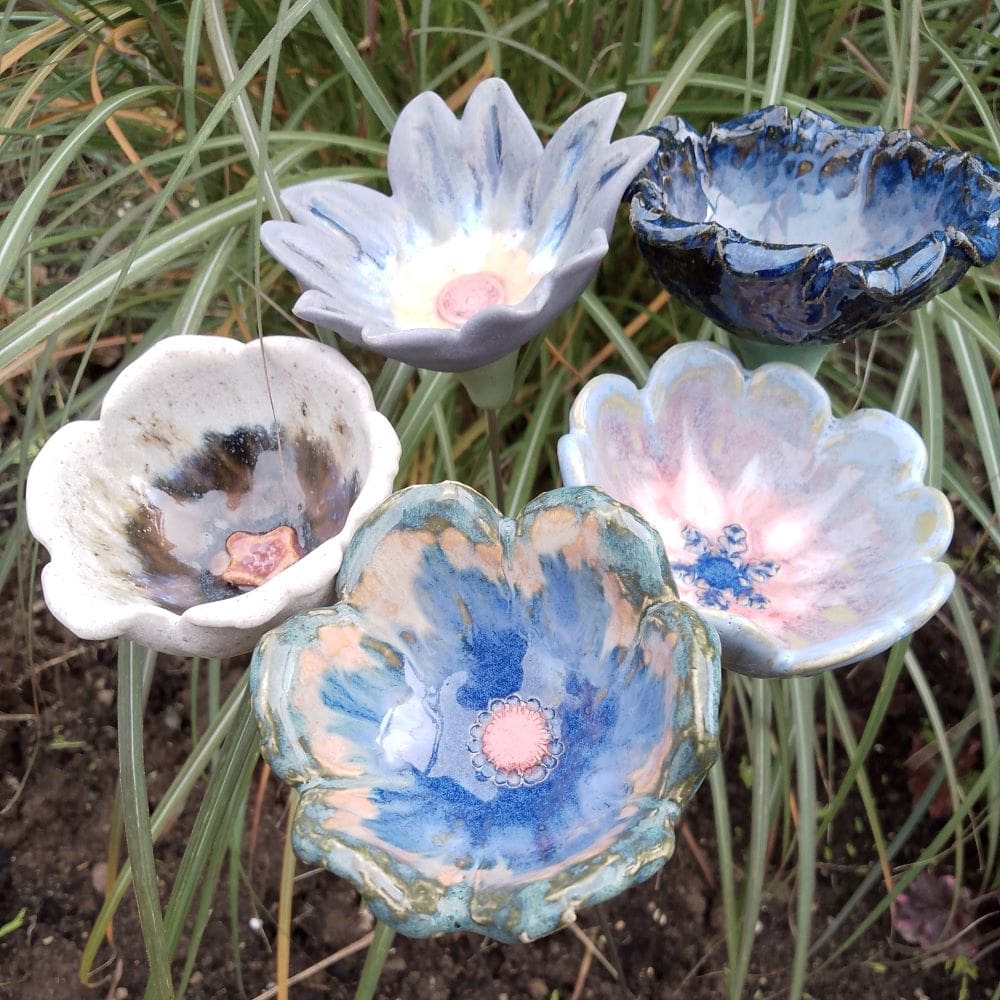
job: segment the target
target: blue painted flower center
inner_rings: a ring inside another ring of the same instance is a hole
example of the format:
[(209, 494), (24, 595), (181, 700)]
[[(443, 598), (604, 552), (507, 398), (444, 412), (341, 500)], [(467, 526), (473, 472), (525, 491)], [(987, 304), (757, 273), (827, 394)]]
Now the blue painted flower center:
[(747, 531), (736, 523), (727, 525), (714, 544), (698, 530), (686, 525), (682, 533), (686, 549), (696, 556), (692, 562), (675, 562), (672, 567), (680, 578), (697, 589), (696, 599), (703, 606), (726, 610), (733, 604), (752, 609), (764, 609), (771, 603), (758, 589), (756, 584), (765, 582), (778, 572), (779, 564), (771, 560), (753, 561), (747, 559)]
[(711, 555), (702, 555), (698, 560), (696, 565), (699, 579), (713, 589), (739, 591), (743, 586), (739, 568), (723, 556)]
[(480, 712), (470, 730), (467, 747), (480, 780), (491, 780), (498, 786), (518, 787), (536, 785), (545, 779), (556, 765), (564, 746), (553, 734), (554, 710), (543, 707), (536, 698), (523, 699), (515, 693), (505, 698), (492, 699), (486, 711)]

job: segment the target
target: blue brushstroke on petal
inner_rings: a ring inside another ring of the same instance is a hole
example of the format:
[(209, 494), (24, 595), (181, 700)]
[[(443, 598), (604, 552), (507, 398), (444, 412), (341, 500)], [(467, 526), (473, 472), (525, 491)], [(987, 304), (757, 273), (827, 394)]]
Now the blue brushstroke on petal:
[(627, 161), (623, 159), (604, 171), (600, 176), (597, 182), (598, 189), (603, 188), (612, 178), (616, 176), (623, 167)]
[(568, 204), (558, 219), (550, 229), (543, 244), (540, 249), (544, 252), (555, 253), (562, 245), (574, 216), (579, 199), (579, 190), (574, 188)]
[(309, 209), (310, 213), (323, 221), (342, 235), (349, 241), (354, 248), (356, 259), (360, 260), (366, 259), (381, 270), (385, 269), (385, 260), (376, 258), (363, 247), (359, 238), (338, 221), (315, 205), (310, 205)]
[(493, 138), (494, 163), (496, 168), (496, 176), (499, 177), (503, 163), (503, 135), (500, 127), (499, 110), (495, 104), (490, 107), (490, 121)]

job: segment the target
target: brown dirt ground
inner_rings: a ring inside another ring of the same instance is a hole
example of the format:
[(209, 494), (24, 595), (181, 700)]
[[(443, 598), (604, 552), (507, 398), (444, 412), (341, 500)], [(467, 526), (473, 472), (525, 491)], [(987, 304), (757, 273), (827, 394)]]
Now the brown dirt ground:
[[(0, 938), (0, 996), (20, 1000), (68, 1000), (97, 997), (118, 1000), (141, 996), (147, 971), (131, 896), (115, 921), (114, 946), (104, 945), (89, 987), (76, 978), (81, 951), (102, 900), (98, 888), (107, 855), (117, 768), (114, 650), (110, 645), (79, 643), (35, 605), (32, 681), (16, 608), (8, 604), (6, 637), (0, 638), (0, 864), (0, 926), (24, 908), (24, 924)], [(710, 798), (702, 788), (685, 818), (690, 837), (679, 837), (677, 854), (656, 878), (607, 904), (607, 918), (631, 994), (638, 998), (713, 998), (721, 996), (725, 955)], [(396, 939), (381, 982), (379, 998), (442, 1000), (449, 998), (571, 998), (627, 997), (574, 933), (563, 931), (531, 945), (507, 946), (462, 933), (427, 941)], [(814, 972), (807, 985), (811, 996), (919, 1000), (958, 997), (960, 982), (939, 963), (894, 939), (886, 917), (846, 954)], [(277, 888), (283, 842), (285, 794), (272, 778), (265, 792), (256, 849), (240, 893), (239, 956), (246, 997), (255, 998), (273, 984)], [(323, 872), (300, 870), (294, 905), (292, 972), (301, 970), (362, 937), (372, 925), (352, 887)], [(162, 795), (189, 749), (189, 680), (185, 664), (165, 658), (154, 679), (147, 715), (146, 762), (152, 803)], [(778, 847), (761, 916), (747, 996), (764, 998), (784, 996), (793, 938), (791, 881), (778, 871)], [(818, 869), (815, 928), (823, 928), (852, 892), (874, 856), (858, 813), (849, 808), (835, 825), (831, 857)], [(239, 997), (224, 884), (204, 940), (188, 995), (193, 1000)], [(903, 754), (881, 749), (871, 771), (881, 775), (880, 809), (889, 834), (910, 809)], [(351, 998), (364, 958), (359, 951), (292, 988), (293, 998)], [(196, 803), (192, 803), (157, 847), (164, 899), (183, 851)], [(907, 749), (920, 716), (917, 696), (901, 690), (886, 726)], [(845, 687), (861, 722), (879, 679), (878, 661), (856, 669)], [(988, 997), (1000, 976), (997, 951), (980, 962), (980, 977), (969, 997)], [(737, 782), (730, 795), (738, 853), (748, 825), (746, 791)], [(960, 713), (969, 695), (953, 683), (944, 657), (933, 680)], [(603, 956), (610, 952), (596, 912), (584, 912), (578, 925)], [(728, 772), (735, 781), (743, 751), (734, 739), (725, 751)], [(922, 639), (925, 649), (948, 638), (936, 623)], [(914, 838), (914, 847), (928, 843), (937, 826), (930, 824)], [(223, 679), (230, 686), (244, 665), (234, 661)], [(880, 887), (869, 896), (869, 906), (881, 897)]]

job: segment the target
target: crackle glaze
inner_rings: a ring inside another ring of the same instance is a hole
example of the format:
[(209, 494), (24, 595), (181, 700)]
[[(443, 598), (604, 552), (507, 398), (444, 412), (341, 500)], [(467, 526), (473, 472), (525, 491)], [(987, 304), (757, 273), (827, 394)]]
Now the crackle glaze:
[(885, 132), (879, 127), (849, 127), (806, 109), (793, 119), (783, 107), (769, 107), (721, 125), (712, 125), (703, 136), (681, 118), (670, 116), (649, 132), (660, 141), (659, 151), (629, 189), (630, 219), (645, 260), (664, 287), (729, 331), (751, 339), (784, 344), (832, 343), (888, 323), (956, 283), (971, 265), (986, 266), (997, 258), (1000, 217), (1000, 171), (978, 157), (932, 146), (906, 131)]
[(377, 917), (410, 936), (465, 929), (507, 941), (535, 939), (574, 919), (576, 912), (652, 875), (672, 853), (679, 812), (717, 757), (718, 638), (693, 609), (677, 601), (657, 532), (632, 512), (590, 488), (562, 489), (538, 497), (515, 519), (503, 518), (482, 496), (457, 483), (407, 488), (386, 501), (359, 530), (344, 557), (336, 606), (296, 617), (263, 637), (252, 662), (251, 681), (266, 760), (277, 774), (300, 790), (292, 844), (300, 858), (348, 878), (360, 889)]
[(295, 306), (296, 314), (388, 357), (431, 370), (463, 372), (484, 367), (516, 350), (580, 297), (607, 251), (609, 235), (623, 190), (656, 149), (656, 140), (646, 135), (610, 141), (625, 96), (617, 93), (588, 103), (568, 118), (544, 147), (507, 85), (493, 78), (477, 85), (460, 119), (432, 92), (421, 93), (402, 110), (391, 137), (387, 159), (391, 197), (357, 184), (331, 179), (296, 184), (281, 194), (295, 222), (265, 221), (261, 241), (298, 279), (306, 290)]
[(50, 611), (80, 637), (97, 640), (124, 634), (147, 646), (169, 653), (226, 656), (250, 650), (264, 630), (290, 615), (328, 600), (344, 547), (360, 520), (390, 493), (401, 449), (390, 423), (377, 413), (365, 378), (334, 349), (300, 338), (271, 336), (249, 345), (214, 337), (188, 336), (166, 338), (126, 368), (107, 392), (99, 420), (69, 423), (48, 441), (32, 465), (27, 483), (27, 513), (31, 530), (52, 556), (41, 577)]
[(879, 652), (926, 622), (946, 600), (955, 581), (951, 569), (939, 560), (949, 545), (953, 523), (951, 509), (942, 493), (923, 484), (927, 451), (910, 425), (886, 412), (869, 408), (835, 419), (823, 387), (795, 366), (772, 362), (748, 374), (728, 351), (701, 342), (675, 346), (655, 363), (646, 386), (640, 389), (623, 377), (603, 374), (586, 385), (572, 407), (569, 433), (559, 441), (560, 468), (566, 484), (594, 484), (640, 512), (660, 532), (681, 598), (693, 602), (721, 634), (725, 667), (756, 676), (806, 674), (854, 662)]

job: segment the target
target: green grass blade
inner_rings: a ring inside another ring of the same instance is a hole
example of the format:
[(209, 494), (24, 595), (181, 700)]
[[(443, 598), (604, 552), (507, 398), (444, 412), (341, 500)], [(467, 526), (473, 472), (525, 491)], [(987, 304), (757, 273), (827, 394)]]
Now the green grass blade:
[(649, 367), (644, 358), (626, 334), (623, 328), (607, 308), (597, 297), (591, 289), (582, 295), (580, 302), (593, 320), (606, 336), (609, 341), (613, 343), (622, 359), (640, 385), (645, 383), (649, 374)]
[(395, 936), (395, 932), (379, 920), (376, 924), (373, 941), (369, 947), (359, 983), (355, 995), (355, 1000), (373, 1000), (381, 972)]
[(332, 46), (336, 55), (358, 88), (370, 108), (380, 120), (386, 131), (391, 132), (395, 124), (396, 114), (368, 68), (359, 54), (354, 42), (347, 33), (341, 21), (328, 0), (316, 0), (312, 11), (312, 15)]
[[(261, 192), (273, 219), (285, 221), (288, 217), (281, 201), (279, 190), (250, 102), (245, 90), (235, 88), (238, 67), (228, 34), (224, 11), (221, 0), (204, 0), (204, 19), (206, 34), (226, 89), (235, 89), (232, 111)], [(275, 27), (280, 27), (284, 19), (280, 19)]]
[(125, 638), (119, 642), (118, 673), (118, 731), (123, 820), (143, 940), (149, 964), (149, 992), (158, 1000), (170, 1000), (173, 996), (169, 954), (164, 942), (164, 925), (159, 896), (144, 770), (143, 736), (144, 674), (155, 668), (155, 654), (146, 653)]
[(743, 892), (740, 908), (741, 926), (739, 945), (736, 961), (731, 968), (727, 988), (727, 995), (735, 1000), (742, 996), (747, 979), (766, 872), (771, 790), (771, 732), (772, 710), (770, 681), (753, 678), (746, 681), (751, 697), (751, 723), (749, 732), (751, 763), (751, 803), (750, 840), (747, 850)]
[(986, 130), (993, 147), (993, 160), (1000, 160), (1000, 129), (995, 110), (990, 107), (989, 103), (966, 69), (952, 51), (939, 42), (924, 23), (924, 33), (955, 75), (961, 82), (979, 117), (981, 124)]
[(106, 99), (99, 104), (48, 157), (17, 200), (15, 210), (10, 211), (0, 225), (0, 296), (5, 293), (12, 274), (19, 262), (26, 243), (43, 212), (47, 209), (53, 190), (74, 159), (78, 157), (96, 131), (104, 126), (108, 119), (117, 112), (133, 104), (163, 93), (166, 88), (159, 86), (138, 87)]
[[(218, 716), (189, 755), (153, 813), (150, 823), (150, 833), (154, 843), (161, 837), (180, 812), (188, 796), (211, 761), (219, 745), (232, 729), (236, 712), (245, 696), (249, 680), (245, 674), (237, 683)], [(132, 881), (131, 862), (127, 860), (110, 890), (91, 930), (81, 958), (80, 969), (80, 981), (87, 985), (95, 959), (110, 923), (122, 902)]]
[[(919, 854), (915, 861), (906, 868), (894, 885), (892, 896), (885, 896), (866, 914), (859, 924), (824, 964), (834, 961), (864, 935), (881, 918), (894, 900), (911, 885), (914, 880), (935, 860), (950, 839), (961, 837), (961, 826), (971, 810), (984, 794), (991, 779), (991, 772), (1000, 769), (1000, 748), (997, 753), (985, 759), (983, 771), (970, 786), (956, 810), (931, 841)], [(920, 799), (929, 801), (938, 787), (933, 784)], [(896, 841), (890, 848), (890, 853), (905, 831), (902, 827)]]
[(796, 0), (778, 0), (774, 7), (774, 24), (769, 55), (768, 68), (763, 91), (763, 102), (765, 106), (781, 103), (785, 89), (791, 55), (794, 44), (794, 32)]
[(965, 336), (959, 322), (951, 316), (939, 316), (941, 325), (956, 365), (970, 411), (981, 457), (984, 464), (994, 510), (1000, 512), (1000, 417), (989, 374), (975, 343)]
[(216, 878), (231, 832), (225, 821), (240, 813), (233, 808), (241, 790), (245, 793), (248, 774), (258, 758), (260, 737), (248, 692), (240, 701), (231, 729), (220, 751), (218, 761), (207, 788), (178, 871), (164, 917), (163, 931), (167, 953), (171, 956), (176, 952), (193, 900), (208, 872), (214, 872)]
[(452, 451), (451, 433), (449, 424), (442, 405), (439, 401), (434, 404), (433, 411), (433, 423), (439, 447), (438, 452), (445, 469), (445, 479), (453, 481), (458, 480), (458, 474)]
[(387, 360), (384, 365), (381, 372), (373, 388), (373, 393), (378, 410), (389, 419), (393, 421), (398, 402), (405, 390), (415, 370), (413, 367), (394, 360)]
[(420, 384), (396, 425), (402, 448), (402, 455), (400, 463), (400, 476), (409, 468), (415, 450), (427, 432), (432, 429), (434, 408), (454, 386), (455, 380), (453, 375), (446, 373), (421, 371)]
[(955, 290), (938, 297), (935, 301), (935, 307), (956, 320), (967, 334), (975, 338), (981, 348), (991, 355), (994, 365), (1000, 366), (1000, 336), (994, 319), (980, 314), (963, 305), (961, 297)]
[(716, 47), (720, 39), (730, 27), (740, 22), (742, 18), (740, 13), (728, 6), (722, 6), (709, 15), (678, 56), (672, 62), (638, 127), (639, 132), (660, 121), (670, 110), (681, 93), (690, 82), (692, 76)]
[(22, 353), (68, 326), (74, 320), (105, 301), (120, 284), (133, 284), (155, 275), (187, 254), (198, 251), (204, 242), (219, 237), (235, 226), (246, 223), (252, 217), (255, 199), (253, 193), (231, 196), (162, 228), (148, 238), (138, 254), (129, 249), (121, 251), (80, 276), (16, 319), (0, 335), (0, 368), (11, 362)]
[(714, 826), (717, 842), (718, 869), (722, 898), (723, 915), (725, 927), (727, 962), (730, 969), (735, 968), (739, 950), (740, 914), (737, 903), (734, 874), (735, 866), (732, 838), (732, 828), (728, 803), (728, 793), (722, 756), (711, 769), (708, 777), (713, 806)]
[[(834, 673), (827, 673), (824, 677), (825, 702), (832, 720), (853, 765), (857, 764), (856, 775), (852, 780), (857, 784), (875, 848), (879, 858), (879, 865), (872, 870), (877, 878), (880, 873), (883, 878), (890, 877), (889, 862), (890, 852), (879, 820), (877, 800), (863, 764), (868, 754), (859, 752), (859, 745), (855, 740), (849, 713), (842, 697)], [(851, 913), (856, 899), (852, 897), (811, 948), (810, 953), (815, 954), (826, 939), (834, 933), (835, 927)], [(827, 821), (835, 815), (831, 810), (827, 810)], [(900, 663), (904, 659), (900, 653)], [(842, 784), (847, 785), (846, 778)]]
[[(1000, 728), (994, 704), (990, 671), (984, 655), (980, 637), (962, 589), (959, 585), (953, 592), (949, 601), (959, 639), (962, 645), (972, 682), (978, 711), (984, 757), (993, 757), (1000, 746)], [(985, 805), (986, 813), (987, 846), (982, 868), (982, 887), (984, 891), (989, 886), (997, 861), (998, 842), (1000, 842), (1000, 770), (992, 774)]]
[(246, 229), (239, 225), (226, 233), (199, 263), (178, 305), (173, 322), (173, 329), (180, 334), (199, 333), (207, 310), (213, 298), (218, 292), (221, 277), (229, 264), (230, 258), (237, 245), (245, 236)]
[(533, 495), (532, 491), (537, 475), (539, 462), (545, 441), (551, 433), (552, 413), (564, 390), (566, 372), (561, 367), (550, 379), (538, 404), (533, 413), (526, 432), (522, 440), (520, 453), (511, 475), (507, 496), (508, 510), (515, 514), (521, 510)]
[(925, 308), (914, 313), (914, 333), (921, 364), (920, 371), (920, 396), (922, 427), (922, 436), (928, 452), (928, 467), (926, 480), (929, 485), (941, 487), (944, 456), (944, 411), (942, 394), (940, 364), (933, 325)]
[[(198, 957), (198, 948), (211, 915), (222, 864), (230, 853), (237, 849), (242, 840), (242, 828), (249, 785), (258, 759), (254, 753), (248, 753), (243, 769), (211, 845), (206, 866), (200, 881), (201, 885), (191, 930), (188, 936), (185, 963), (177, 993), (177, 1000), (182, 1000)], [(238, 904), (238, 893), (234, 893), (230, 900)], [(237, 963), (237, 983), (242, 979)], [(234, 920), (239, 915), (234, 911)]]
[[(909, 647), (909, 637), (892, 646), (879, 689), (871, 705), (863, 732), (857, 743), (857, 752), (850, 753), (848, 767), (833, 798), (825, 809), (817, 831), (817, 838), (822, 838), (844, 804), (852, 788), (862, 772), (890, 706), (898, 681), (903, 669), (905, 653)], [(829, 673), (826, 692), (828, 702), (832, 696), (829, 686), (837, 684), (835, 676)]]

